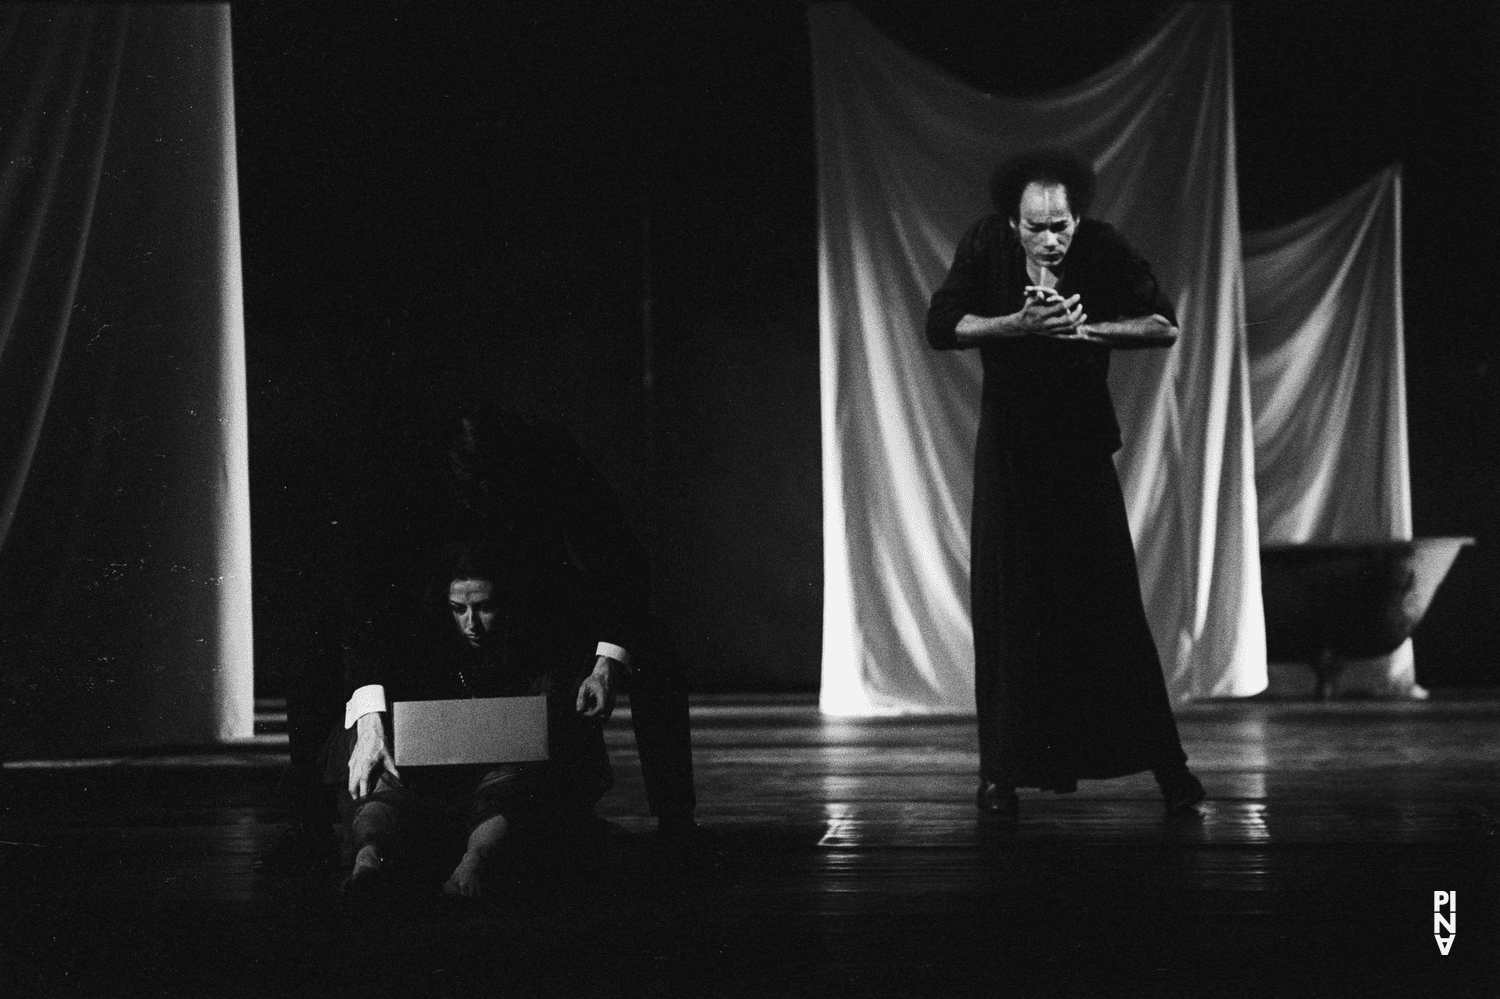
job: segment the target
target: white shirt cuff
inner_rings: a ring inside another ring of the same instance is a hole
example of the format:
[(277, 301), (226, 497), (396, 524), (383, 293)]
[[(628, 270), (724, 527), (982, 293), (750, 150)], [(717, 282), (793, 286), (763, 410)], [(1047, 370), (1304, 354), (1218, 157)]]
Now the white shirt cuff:
[(630, 659), (629, 654), (623, 647), (610, 643), (600, 641), (596, 651), (596, 656), (603, 656), (614, 660), (628, 667)]
[(387, 711), (387, 706), (383, 686), (379, 684), (369, 684), (356, 689), (346, 705), (344, 726), (346, 730), (354, 726), (359, 717), (369, 713)]

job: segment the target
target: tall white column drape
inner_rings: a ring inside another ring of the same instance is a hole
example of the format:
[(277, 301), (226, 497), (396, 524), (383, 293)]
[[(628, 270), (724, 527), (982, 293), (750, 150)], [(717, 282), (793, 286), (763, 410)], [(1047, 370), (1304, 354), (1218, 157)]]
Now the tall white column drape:
[(207, 743), (250, 737), (253, 715), (247, 420), (230, 26), (228, 4), (140, 5), (14, 4), (0, 8), (0, 524), (0, 756), (69, 756), (117, 749)]
[[(1401, 176), (1393, 166), (1342, 199), (1305, 219), (1271, 230), (1244, 235), (1244, 263), (1259, 516), (1263, 541), (1274, 543), (1410, 540), (1412, 527), (1405, 386), (1401, 262)], [(1398, 695), (1412, 692), (1416, 681), (1411, 641), (1391, 656), (1351, 663), (1340, 676), (1339, 689)]]
[(1235, 162), (1230, 20), (1225, 6), (1186, 6), (1136, 52), (1077, 86), (1040, 98), (1015, 99), (979, 93), (898, 49), (845, 4), (811, 9), (818, 177), (825, 596), (821, 708), (837, 715), (972, 712), (972, 640), (968, 609), (969, 513), (980, 372), (973, 353), (940, 354), (927, 348), (922, 331), (927, 300), (946, 272), (958, 236), (987, 209), (986, 178), (997, 159), (1032, 146), (1061, 143), (1092, 159), (1100, 176), (1094, 214), (1114, 223), (1151, 262), (1175, 303), (1183, 335), (1174, 349), (1116, 354), (1111, 383), (1127, 444), (1117, 457), (1142, 573), (1143, 593), (1173, 699), (1254, 694), (1266, 683)]

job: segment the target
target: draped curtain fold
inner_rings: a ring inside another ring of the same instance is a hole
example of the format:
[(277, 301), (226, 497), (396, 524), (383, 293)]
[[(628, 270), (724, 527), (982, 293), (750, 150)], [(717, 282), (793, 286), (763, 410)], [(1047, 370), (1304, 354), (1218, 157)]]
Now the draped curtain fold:
[(1266, 683), (1235, 162), (1229, 13), (1224, 6), (1186, 6), (1136, 52), (1081, 84), (1042, 98), (1015, 99), (980, 93), (901, 51), (844, 4), (811, 9), (818, 178), (825, 593), (821, 707), (827, 714), (972, 713), (972, 644), (968, 606), (969, 510), (980, 375), (977, 355), (931, 351), (922, 334), (926, 304), (966, 226), (987, 211), (987, 175), (998, 158), (1034, 145), (1063, 144), (1092, 159), (1100, 175), (1094, 214), (1116, 224), (1149, 259), (1175, 302), (1183, 334), (1175, 349), (1116, 354), (1111, 383), (1127, 443), (1117, 458), (1142, 572), (1143, 594), (1173, 698), (1256, 694)]
[[(1348, 195), (1305, 219), (1244, 237), (1244, 267), (1257, 485), (1262, 539), (1269, 543), (1343, 542), (1411, 539), (1412, 523), (1404, 368), (1401, 262), (1401, 180), (1399, 168), (1388, 168)], [(1355, 663), (1340, 678), (1340, 687), (1387, 694), (1409, 693), (1416, 681), (1410, 640), (1393, 655)]]
[(209, 742), (250, 736), (253, 710), (245, 383), (228, 5), (22, 5), (0, 7), (0, 592), (6, 596), (0, 611), (0, 755), (74, 755), (111, 749)]

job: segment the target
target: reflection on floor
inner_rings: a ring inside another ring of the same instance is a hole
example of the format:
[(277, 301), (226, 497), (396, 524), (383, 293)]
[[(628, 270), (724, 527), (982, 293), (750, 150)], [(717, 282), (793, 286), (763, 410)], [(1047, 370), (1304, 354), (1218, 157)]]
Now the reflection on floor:
[[(1122, 995), (1162, 996), (1500, 995), (1500, 700), (1462, 700), (1393, 705), (1200, 704), (1179, 719), (1190, 758), (1213, 796), (1200, 823), (1164, 826), (1150, 776), (1084, 784), (1076, 796), (1023, 794), (1023, 820), (1015, 835), (997, 836), (976, 823), (971, 804), (975, 751), (971, 722), (959, 719), (823, 722), (808, 699), (737, 699), (695, 703), (695, 748), (706, 846), (687, 856), (660, 850), (651, 835), (627, 724), (618, 716), (608, 731), (619, 781), (599, 810), (609, 825), (596, 842), (564, 853), (533, 846), (497, 879), (498, 899), (484, 909), (453, 909), (435, 896), (435, 882), (377, 904), (337, 896), (337, 870), (267, 877), (251, 871), (251, 859), (275, 840), (286, 814), (279, 789), (285, 755), (274, 733), (235, 751), (77, 766), (8, 765), (0, 796), (0, 996), (104, 995), (929, 996)], [(1433, 934), (1433, 891), (1456, 891), (1464, 904), (1451, 951), (1441, 955)]]

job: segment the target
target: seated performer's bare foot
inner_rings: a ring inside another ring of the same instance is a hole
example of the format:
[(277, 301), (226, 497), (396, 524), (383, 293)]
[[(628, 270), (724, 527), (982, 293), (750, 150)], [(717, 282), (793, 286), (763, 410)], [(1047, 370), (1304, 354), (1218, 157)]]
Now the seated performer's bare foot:
[(470, 898), (480, 898), (483, 894), (480, 875), (483, 865), (483, 858), (470, 850), (464, 856), (443, 886), (443, 892), (448, 895)]
[(353, 868), (343, 884), (343, 890), (347, 892), (358, 892), (373, 887), (378, 880), (383, 864), (377, 847), (373, 844), (367, 844), (360, 849), (356, 855)]
[(482, 894), (481, 879), (489, 860), (498, 850), (508, 831), (508, 821), (502, 816), (495, 816), (478, 825), (470, 834), (464, 856), (443, 886), (444, 894), (469, 898), (480, 898)]

